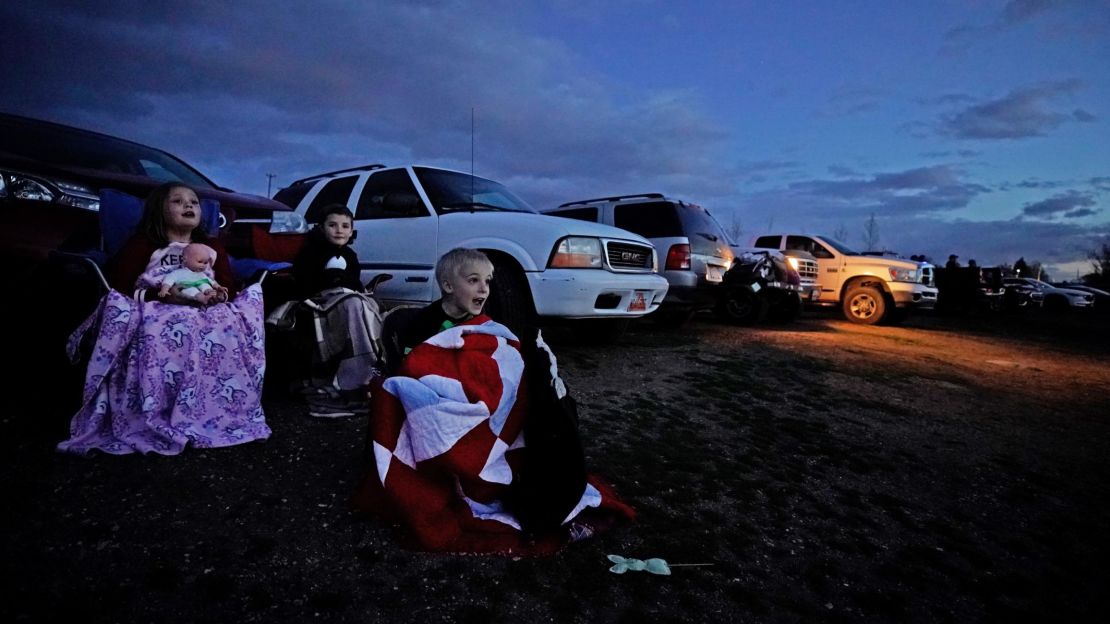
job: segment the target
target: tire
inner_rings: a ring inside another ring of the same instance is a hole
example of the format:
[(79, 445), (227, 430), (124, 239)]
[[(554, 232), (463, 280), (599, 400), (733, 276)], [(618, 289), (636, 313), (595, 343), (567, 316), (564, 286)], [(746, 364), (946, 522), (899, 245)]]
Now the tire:
[(490, 297), (485, 311), (491, 318), (503, 324), (519, 336), (523, 327), (535, 324), (535, 311), (529, 287), (521, 269), (513, 262), (491, 254), (490, 258), (494, 268), (494, 277), (491, 287)]
[(721, 297), (718, 303), (717, 312), (721, 318), (731, 323), (739, 325), (753, 325), (764, 321), (767, 316), (769, 305), (765, 297), (753, 292), (749, 288), (738, 287), (729, 289)]
[(768, 318), (775, 323), (789, 323), (794, 321), (800, 316), (803, 305), (800, 297), (795, 293), (790, 293), (785, 296), (780, 298), (778, 302), (769, 309)]
[(849, 288), (843, 301), (842, 308), (844, 317), (850, 322), (867, 325), (874, 325), (880, 323), (887, 315), (888, 304), (884, 294), (880, 289), (870, 286), (862, 286), (856, 285)]
[(572, 321), (572, 331), (574, 336), (580, 343), (589, 345), (610, 344), (616, 341), (626, 333), (631, 321), (625, 317), (615, 319), (583, 319)]

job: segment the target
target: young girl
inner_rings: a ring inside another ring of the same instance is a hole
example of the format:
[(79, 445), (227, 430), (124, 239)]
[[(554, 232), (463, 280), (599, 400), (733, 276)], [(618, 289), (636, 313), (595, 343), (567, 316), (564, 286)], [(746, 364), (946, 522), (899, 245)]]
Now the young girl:
[(312, 309), (317, 347), (307, 391), (310, 415), (318, 417), (348, 416), (365, 407), (365, 391), (378, 366), (381, 354), (381, 317), (377, 303), (364, 292), (358, 258), (349, 244), (353, 235), (353, 215), (345, 205), (333, 204), (325, 208), (323, 221), (309, 235), (305, 245), (294, 262), (292, 271), (301, 302), (300, 307)]
[(184, 249), (193, 242), (203, 242), (217, 251), (214, 273), (219, 284), (235, 284), (225, 250), (203, 230), (199, 198), (191, 188), (179, 183), (167, 183), (154, 190), (147, 199), (136, 233), (109, 263), (108, 276), (113, 289), (102, 300), (98, 309), (70, 339), (71, 354), (93, 322), (99, 322), (99, 334), (87, 370), (82, 406), (71, 422), (71, 437), (57, 446), (59, 450), (83, 455), (94, 449), (113, 454), (140, 453), (178, 454), (189, 444), (200, 447), (223, 447), (266, 438), (272, 433), (266, 423), (260, 400), (265, 365), (261, 287), (255, 284), (236, 297), (234, 291), (224, 288), (208, 301), (197, 301), (182, 295), (180, 284), (159, 299), (161, 278), (182, 266)]

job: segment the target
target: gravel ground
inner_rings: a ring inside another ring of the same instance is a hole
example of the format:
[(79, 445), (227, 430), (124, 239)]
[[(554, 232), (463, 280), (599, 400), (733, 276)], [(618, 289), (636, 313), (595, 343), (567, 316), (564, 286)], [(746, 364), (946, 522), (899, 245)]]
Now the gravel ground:
[[(579, 399), (588, 459), (641, 513), (638, 522), (544, 559), (431, 555), (401, 549), (387, 525), (349, 513), (346, 500), (363, 470), (364, 419), (310, 420), (303, 406), (278, 396), (266, 404), (272, 439), (231, 449), (189, 450), (179, 457), (67, 457), (51, 451), (66, 430), (78, 376), (41, 356), (11, 374), (0, 425), (8, 500), (3, 515), (5, 593), (0, 620), (22, 621), (157, 622), (444, 621), (448, 622), (911, 621), (1101, 621), (1110, 549), (1110, 416), (1110, 325), (1105, 318), (913, 318), (905, 327), (857, 327), (824, 315), (810, 315), (786, 327), (736, 328), (702, 318), (674, 332), (643, 321), (612, 346), (575, 345), (560, 331), (551, 332), (567, 383)], [(676, 568), (671, 577), (608, 573), (607, 553), (712, 566)], [(16, 353), (34, 353), (16, 336)]]

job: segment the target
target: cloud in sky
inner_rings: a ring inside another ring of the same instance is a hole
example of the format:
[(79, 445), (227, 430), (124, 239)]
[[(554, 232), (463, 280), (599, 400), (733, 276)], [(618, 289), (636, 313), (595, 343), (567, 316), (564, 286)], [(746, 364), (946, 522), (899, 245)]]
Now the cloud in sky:
[[(166, 149), (195, 164), (221, 184), (249, 192), (264, 193), (268, 172), (281, 184), (312, 173), (375, 162), (470, 168), (471, 110), (475, 111), (476, 172), (503, 181), (538, 208), (584, 197), (659, 191), (721, 211), (742, 210), (745, 225), (774, 220), (782, 227), (831, 227), (876, 213), (884, 225), (883, 239), (908, 252), (921, 251), (896, 242), (920, 223), (935, 223), (948, 237), (960, 234), (942, 224), (986, 210), (992, 220), (1015, 217), (1050, 194), (1072, 188), (1101, 200), (1110, 187), (1110, 174), (1075, 156), (1086, 150), (1060, 129), (1079, 125), (1106, 139), (1104, 115), (1090, 103), (1104, 100), (1109, 85), (1090, 40), (1044, 39), (1045, 24), (1066, 19), (1098, 24), (1103, 7), (1089, 2), (1017, 2), (968, 8), (911, 3), (892, 14), (860, 14), (842, 24), (851, 34), (828, 28), (844, 11), (827, 3), (697, 4), (668, 20), (668, 37), (658, 37), (664, 2), (644, 0), (592, 5), (453, 0), (292, 3), (122, 0), (108, 4), (44, 0), (0, 5), (0, 110), (85, 126)], [(948, 27), (977, 20), (1009, 29), (976, 50), (976, 63), (937, 69), (935, 50)], [(1024, 225), (1006, 232), (1042, 235), (1035, 227), (1091, 222), (1099, 206), (1076, 204), (1048, 215), (1023, 215)], [(1003, 141), (1054, 133), (1043, 156), (1013, 155), (1029, 142)], [(1064, 65), (1027, 57), (1030, 43), (1077, 61)], [(896, 129), (904, 119), (920, 119), (910, 125), (915, 141)], [(925, 103), (913, 94), (946, 94)]]
[(1070, 218), (1075, 218), (1093, 215), (1099, 211), (1090, 209), (1097, 204), (1096, 198), (1087, 193), (1072, 190), (1065, 193), (1059, 194), (1044, 200), (1027, 204), (1022, 209), (1022, 216), (1028, 217), (1052, 219), (1057, 217)]
[(1068, 122), (1090, 123), (1096, 120), (1096, 116), (1080, 108), (1065, 113), (1051, 107), (1053, 101), (1081, 90), (1084, 84), (1077, 78), (1015, 89), (1003, 97), (972, 105), (954, 113), (942, 116), (939, 126), (939, 133), (965, 139), (1018, 139), (1042, 136)]
[(991, 191), (985, 186), (964, 180), (961, 170), (949, 165), (938, 165), (899, 171), (862, 175), (843, 167), (834, 167), (831, 171), (836, 179), (813, 179), (791, 183), (785, 187), (758, 194), (753, 199), (763, 205), (772, 205), (787, 209), (803, 218), (835, 213), (846, 218), (853, 218), (874, 213), (889, 215), (918, 216), (951, 211), (966, 207), (974, 197)]

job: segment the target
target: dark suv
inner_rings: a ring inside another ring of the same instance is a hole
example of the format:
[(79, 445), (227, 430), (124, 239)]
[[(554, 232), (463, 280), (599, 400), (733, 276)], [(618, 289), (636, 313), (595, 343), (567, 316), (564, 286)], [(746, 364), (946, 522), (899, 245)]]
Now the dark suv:
[(294, 214), (283, 204), (260, 196), (238, 193), (218, 186), (194, 168), (169, 153), (112, 136), (40, 120), (0, 113), (0, 254), (22, 267), (36, 265), (54, 250), (85, 250), (99, 245), (98, 194), (102, 188), (113, 188), (142, 198), (163, 181), (180, 181), (194, 188), (202, 199), (216, 199), (221, 205), (221, 238), (233, 256), (258, 257), (252, 241), (266, 240), (270, 232), (301, 229)]

